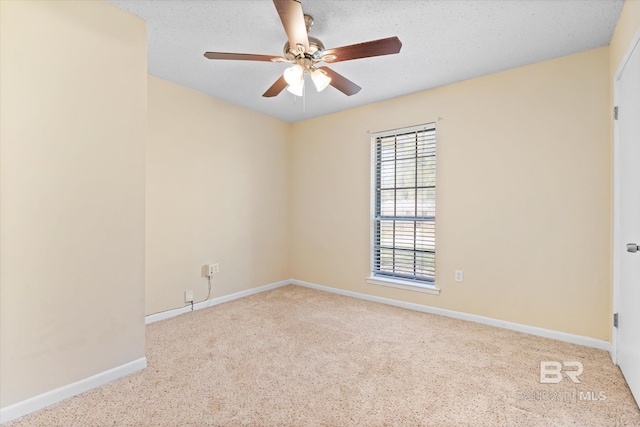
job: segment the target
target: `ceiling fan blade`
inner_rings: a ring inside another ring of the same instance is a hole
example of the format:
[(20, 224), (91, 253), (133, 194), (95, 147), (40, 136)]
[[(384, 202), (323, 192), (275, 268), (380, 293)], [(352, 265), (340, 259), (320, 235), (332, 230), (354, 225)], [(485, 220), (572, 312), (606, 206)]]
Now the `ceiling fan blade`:
[(327, 59), (326, 62), (334, 63), (337, 62), (363, 58), (379, 56), (399, 53), (401, 49), (402, 44), (398, 37), (391, 37), (389, 38), (381, 39), (327, 50), (322, 53), (322, 55), (335, 55), (336, 59)]
[(331, 79), (330, 85), (331, 85), (342, 92), (348, 96), (358, 93), (362, 88), (348, 79), (327, 67), (323, 66), (318, 69), (320, 69), (326, 72)]
[(284, 76), (282, 76), (261, 96), (266, 97), (274, 97), (278, 95), (280, 93), (287, 87), (287, 83), (284, 78)]
[(203, 55), (209, 59), (235, 60), (241, 60), (258, 61), (271, 62), (273, 58), (281, 58), (277, 56), (264, 55), (250, 54), (234, 53), (212, 52), (207, 52)]
[(301, 3), (297, 0), (273, 0), (276, 8), (279, 15), (288, 38), (291, 49), (295, 49), (298, 45), (302, 45), (307, 53), (309, 50), (309, 42), (303, 13)]

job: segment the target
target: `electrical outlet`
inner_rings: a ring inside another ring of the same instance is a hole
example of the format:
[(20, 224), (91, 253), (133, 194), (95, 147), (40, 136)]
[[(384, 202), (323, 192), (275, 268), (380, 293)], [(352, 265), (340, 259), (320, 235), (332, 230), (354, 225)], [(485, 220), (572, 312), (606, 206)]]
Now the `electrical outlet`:
[(461, 270), (455, 270), (455, 281), (458, 282), (463, 282), (463, 271)]
[(188, 303), (192, 303), (194, 299), (193, 291), (191, 290), (187, 290), (189, 291), (185, 291), (185, 302)]
[(218, 273), (219, 271), (219, 264), (217, 263), (212, 263), (214, 264), (209, 264), (205, 266), (205, 275), (206, 277), (210, 277)]
[(206, 277), (210, 277), (214, 275), (213, 264), (209, 264), (205, 266), (205, 275)]

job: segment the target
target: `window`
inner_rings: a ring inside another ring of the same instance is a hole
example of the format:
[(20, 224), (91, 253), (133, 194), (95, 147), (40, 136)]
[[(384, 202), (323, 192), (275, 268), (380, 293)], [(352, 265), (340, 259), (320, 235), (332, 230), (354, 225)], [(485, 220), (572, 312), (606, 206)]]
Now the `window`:
[(380, 279), (401, 284), (435, 288), (435, 253), (436, 135), (435, 124), (430, 124), (373, 134), (372, 139), (373, 148), (372, 195), (372, 279)]

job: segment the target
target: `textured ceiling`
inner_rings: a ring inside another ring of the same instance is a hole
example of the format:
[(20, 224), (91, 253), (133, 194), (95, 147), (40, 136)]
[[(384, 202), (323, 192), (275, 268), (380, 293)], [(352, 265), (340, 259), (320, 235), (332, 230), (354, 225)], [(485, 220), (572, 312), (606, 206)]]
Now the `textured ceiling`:
[(553, 58), (608, 45), (623, 6), (623, 0), (536, 0), (340, 1), (302, 0), (303, 11), (314, 16), (315, 24), (309, 34), (322, 40), (326, 49), (397, 35), (403, 44), (400, 54), (331, 64), (331, 68), (358, 84), (363, 90), (349, 98), (331, 86), (318, 94), (307, 76), (305, 101), (285, 91), (273, 99), (261, 96), (289, 65), (264, 62), (209, 60), (203, 57), (204, 51), (212, 51), (280, 55), (287, 39), (273, 3), (268, 0), (201, 1), (187, 0), (107, 0), (147, 21), (149, 73), (262, 113), (290, 122), (302, 120)]

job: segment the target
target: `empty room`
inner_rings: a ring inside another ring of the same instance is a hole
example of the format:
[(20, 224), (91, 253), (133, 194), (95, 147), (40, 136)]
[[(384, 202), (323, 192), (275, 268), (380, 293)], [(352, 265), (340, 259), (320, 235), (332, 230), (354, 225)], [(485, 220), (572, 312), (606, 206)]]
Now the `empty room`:
[(481, 0), (331, 1), (309, 0), (0, 0), (0, 423), (4, 426), (640, 426), (640, 28), (640, 0)]

